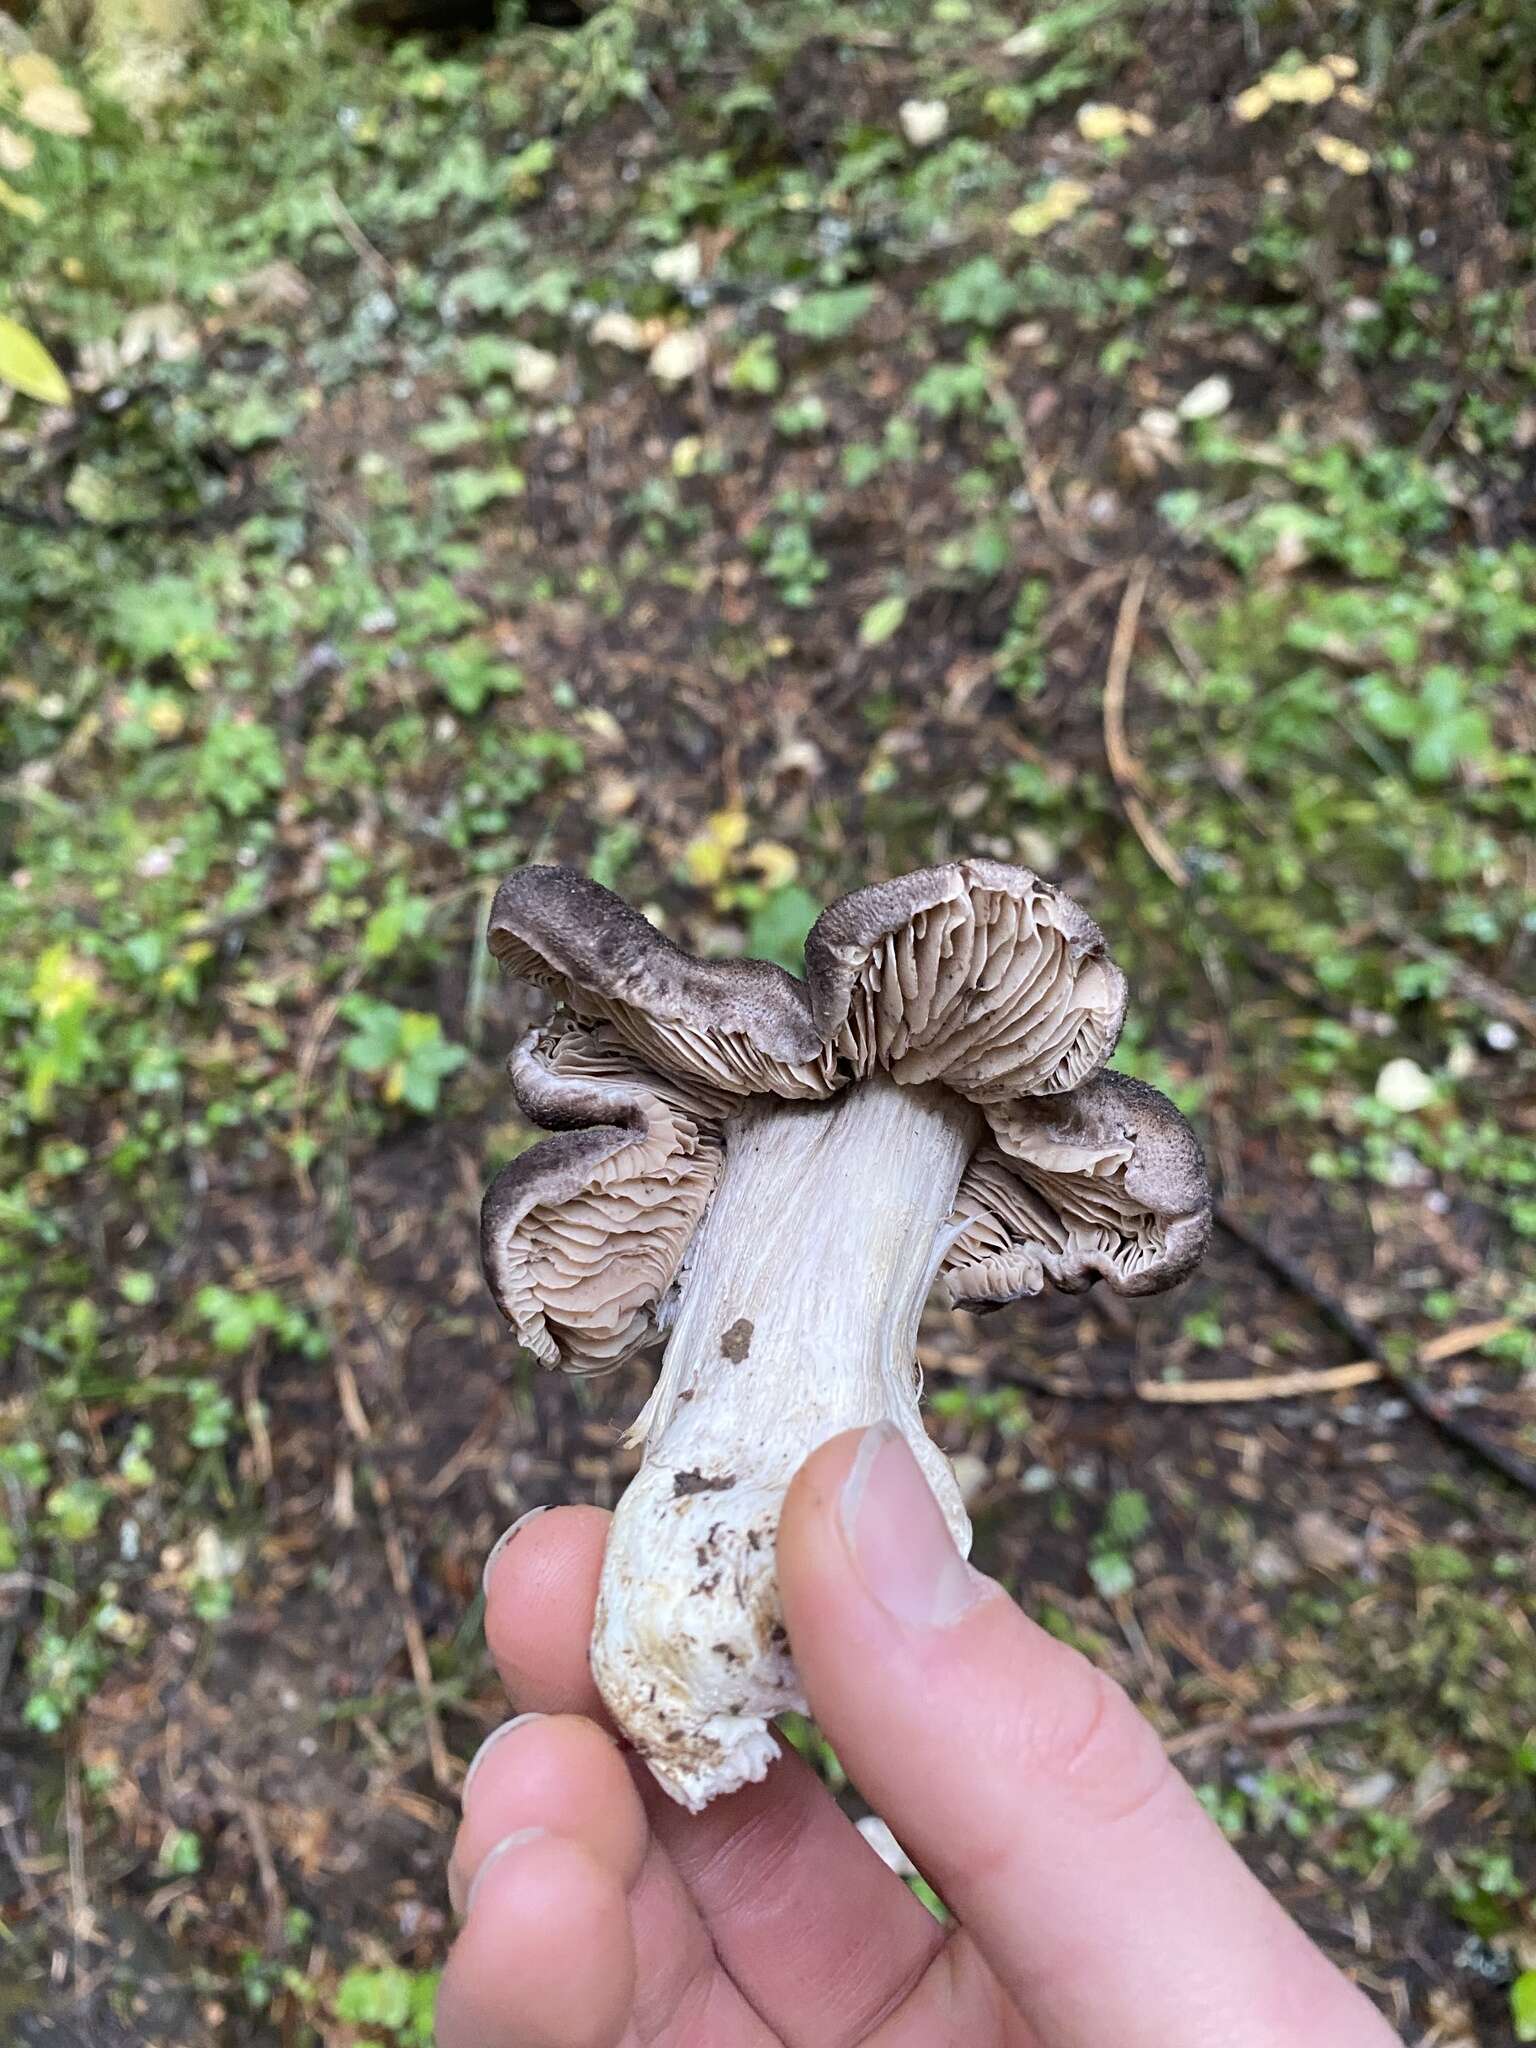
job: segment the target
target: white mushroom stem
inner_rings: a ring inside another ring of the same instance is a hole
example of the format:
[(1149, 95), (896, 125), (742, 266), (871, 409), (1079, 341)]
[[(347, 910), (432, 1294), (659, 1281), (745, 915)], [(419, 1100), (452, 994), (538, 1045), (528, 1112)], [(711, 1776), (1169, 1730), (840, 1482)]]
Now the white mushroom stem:
[(948, 1462), (922, 1429), (915, 1351), (919, 1318), (939, 1261), (958, 1229), (950, 1214), (961, 1173), (978, 1140), (979, 1114), (940, 1085), (900, 1087), (882, 1075), (819, 1105), (756, 1099), (726, 1126), (723, 1175), (680, 1278), (677, 1310), (656, 1391), (632, 1433), (646, 1444), (642, 1467), (616, 1509), (598, 1603), (592, 1667), (605, 1703), (667, 1792), (692, 1810), (763, 1775), (779, 1749), (767, 1725), (773, 1715), (805, 1705), (782, 1627), (774, 1566), (776, 1527), (788, 1482), (812, 1450), (838, 1432), (888, 1418), (904, 1431), (964, 1554), (971, 1529)]

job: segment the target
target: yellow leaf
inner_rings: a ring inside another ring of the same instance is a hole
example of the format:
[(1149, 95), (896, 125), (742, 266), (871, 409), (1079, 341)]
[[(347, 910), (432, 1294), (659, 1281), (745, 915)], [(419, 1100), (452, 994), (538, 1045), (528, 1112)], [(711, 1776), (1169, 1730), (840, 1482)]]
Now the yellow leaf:
[(746, 813), (738, 807), (719, 811), (710, 816), (708, 828), (711, 836), (730, 851), (734, 851), (744, 844), (748, 834), (749, 826)]
[(689, 843), (684, 852), (684, 864), (690, 879), (701, 887), (715, 888), (723, 881), (731, 865), (731, 856), (744, 844), (750, 825), (744, 811), (733, 809), (717, 812), (711, 816), (704, 831)]
[(1333, 73), (1324, 64), (1310, 64), (1291, 70), (1273, 70), (1262, 80), (1275, 103), (1317, 105), (1332, 97), (1338, 82)]
[(24, 94), (36, 88), (55, 85), (61, 82), (61, 73), (52, 60), (38, 52), (26, 51), (11, 58), (9, 67), (12, 79), (18, 91)]
[(1079, 108), (1076, 118), (1077, 129), (1086, 141), (1101, 142), (1120, 139), (1128, 135), (1147, 136), (1153, 132), (1153, 124), (1147, 116), (1137, 111), (1106, 103), (1088, 102)]
[(1344, 139), (1326, 133), (1314, 136), (1313, 145), (1316, 153), (1327, 163), (1354, 177), (1365, 175), (1371, 167), (1371, 158), (1365, 149)]
[(66, 942), (59, 941), (45, 950), (38, 959), (30, 990), (31, 997), (40, 1018), (52, 1021), (72, 1011), (84, 1012), (95, 1005), (99, 994), (99, 984), (94, 965), (75, 956)]
[(183, 709), (174, 701), (162, 696), (156, 699), (148, 710), (147, 723), (158, 738), (173, 739), (179, 737), (185, 727), (186, 719)]
[(69, 137), (83, 137), (91, 132), (92, 123), (81, 96), (72, 87), (58, 84), (35, 87), (24, 95), (20, 109), (22, 118), (46, 132)]
[(1008, 225), (1015, 233), (1028, 239), (1043, 235), (1078, 212), (1092, 197), (1091, 187), (1079, 180), (1063, 178), (1053, 182), (1036, 198), (1015, 210), (1008, 218)]
[(35, 197), (19, 192), (4, 179), (0, 177), (0, 207), (20, 218), (35, 222), (44, 218), (45, 208)]
[(26, 328), (7, 316), (0, 314), (0, 381), (44, 404), (67, 405), (70, 401), (69, 387), (60, 369), (46, 349)]
[(1338, 80), (1352, 80), (1358, 75), (1358, 63), (1353, 57), (1341, 54), (1334, 54), (1323, 57), (1322, 63)]
[(757, 842), (742, 855), (742, 865), (754, 870), (767, 890), (776, 891), (793, 881), (798, 871), (798, 858), (791, 849), (779, 842), (765, 840)]
[(26, 171), (35, 159), (36, 147), (30, 138), (4, 126), (0, 126), (0, 171), (13, 173)]
[(1266, 84), (1261, 81), (1239, 93), (1232, 103), (1232, 113), (1239, 122), (1250, 123), (1260, 118), (1269, 111), (1273, 104), (1273, 98)]

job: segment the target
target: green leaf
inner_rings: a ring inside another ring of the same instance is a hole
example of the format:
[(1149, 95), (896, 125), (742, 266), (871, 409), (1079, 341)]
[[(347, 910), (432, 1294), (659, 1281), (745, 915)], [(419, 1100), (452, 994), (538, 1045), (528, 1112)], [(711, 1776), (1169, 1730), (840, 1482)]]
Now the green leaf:
[(799, 972), (803, 964), (803, 942), (821, 907), (819, 900), (797, 885), (791, 884), (775, 891), (751, 917), (748, 933), (748, 951), (755, 957), (772, 960), (793, 972)]
[(359, 1966), (348, 1971), (337, 1986), (334, 2003), (335, 2017), (347, 2023), (380, 2026), (394, 2032), (403, 2027), (411, 2017), (412, 1978), (406, 1971), (392, 1965), (373, 1971)]
[(69, 385), (51, 355), (29, 330), (8, 316), (0, 315), (0, 381), (43, 404), (61, 406), (70, 404), (71, 395)]
[(879, 647), (890, 640), (900, 629), (908, 608), (908, 601), (905, 595), (896, 592), (878, 601), (865, 612), (859, 626), (859, 642), (867, 648)]
[(929, 295), (942, 321), (954, 324), (970, 324), (986, 328), (995, 327), (1015, 311), (1019, 303), (1018, 289), (994, 258), (983, 255), (961, 266), (933, 287)]
[(827, 341), (839, 338), (855, 327), (868, 311), (875, 298), (874, 286), (855, 285), (810, 294), (786, 314), (786, 326), (790, 332), (812, 340)]
[(772, 395), (780, 388), (781, 372), (772, 337), (766, 334), (752, 337), (734, 359), (727, 370), (727, 381), (733, 390), (760, 395)]
[(1510, 1985), (1510, 2005), (1516, 2040), (1521, 2043), (1536, 2042), (1536, 1969), (1526, 1969)]
[(1105, 1552), (1090, 1559), (1088, 1567), (1090, 1576), (1096, 1589), (1102, 1598), (1110, 1600), (1124, 1596), (1134, 1588), (1135, 1574), (1129, 1560), (1118, 1552)]
[(95, 1533), (108, 1498), (105, 1488), (93, 1480), (82, 1477), (62, 1483), (51, 1491), (45, 1503), (47, 1514), (55, 1532), (64, 1543), (83, 1542)]
[(1116, 1491), (1109, 1501), (1104, 1526), (1106, 1535), (1117, 1544), (1134, 1543), (1146, 1534), (1151, 1522), (1150, 1512), (1145, 1494), (1136, 1489)]

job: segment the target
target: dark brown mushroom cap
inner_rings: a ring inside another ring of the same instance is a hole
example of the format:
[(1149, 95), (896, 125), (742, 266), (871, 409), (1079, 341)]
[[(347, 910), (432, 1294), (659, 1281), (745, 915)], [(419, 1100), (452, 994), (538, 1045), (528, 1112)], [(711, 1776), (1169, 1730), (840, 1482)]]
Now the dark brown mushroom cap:
[(1120, 1294), (1154, 1293), (1175, 1284), (1199, 1261), (1211, 1228), (1211, 1197), (1205, 1165), (1195, 1134), (1176, 1107), (1154, 1088), (1108, 1070), (1070, 1094), (983, 1106), (995, 1142), (981, 1146), (962, 1179), (955, 1210), (967, 1223), (943, 1262), (946, 1292), (954, 1305), (985, 1309), (1040, 1292), (1046, 1281), (1063, 1291), (1078, 1292), (1102, 1277)]
[(824, 1037), (860, 1078), (881, 1067), (905, 1085), (938, 1080), (982, 1105), (1077, 1088), (1113, 1051), (1125, 1013), (1125, 978), (1107, 957), (1101, 930), (1070, 898), (1026, 869), (987, 860), (967, 860), (911, 874), (849, 894), (821, 913), (805, 944), (812, 1013)]
[(607, 1371), (656, 1335), (655, 1308), (671, 1284), (717, 1181), (723, 1155), (714, 1113), (720, 1098), (636, 1068), (632, 1055), (569, 1023), (551, 1032), (530, 1034), (509, 1060), (517, 1099), (532, 1119), (560, 1132), (517, 1157), (492, 1180), (481, 1209), (482, 1261), (494, 1300), (518, 1337), (542, 1362), (577, 1374)]
[(810, 1100), (831, 1094), (836, 1083), (802, 983), (767, 961), (701, 960), (676, 946), (622, 899), (569, 867), (531, 866), (516, 871), (497, 890), (487, 936), (492, 953), (520, 977), (555, 994), (574, 1016), (604, 1021), (645, 1065), (661, 1073), (692, 1078), (737, 1096), (762, 1093)]

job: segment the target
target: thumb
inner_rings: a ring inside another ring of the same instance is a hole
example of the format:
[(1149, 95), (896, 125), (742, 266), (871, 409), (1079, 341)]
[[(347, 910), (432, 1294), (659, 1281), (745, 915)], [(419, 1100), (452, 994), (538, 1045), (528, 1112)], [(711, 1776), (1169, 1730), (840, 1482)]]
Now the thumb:
[(1359, 1992), (1320, 1954), (1252, 1876), (1208, 1819), (1125, 1694), (1077, 1653), (1029, 1621), (998, 1586), (961, 1561), (929, 1488), (898, 1430), (883, 1423), (822, 1445), (797, 1476), (786, 1500), (777, 1545), (785, 1619), (813, 1712), (854, 1780), (948, 1902), (1024, 2015), (1052, 2048), (1283, 2048), (1325, 2039), (1332, 2048), (1387, 2048), (1395, 2038)]

